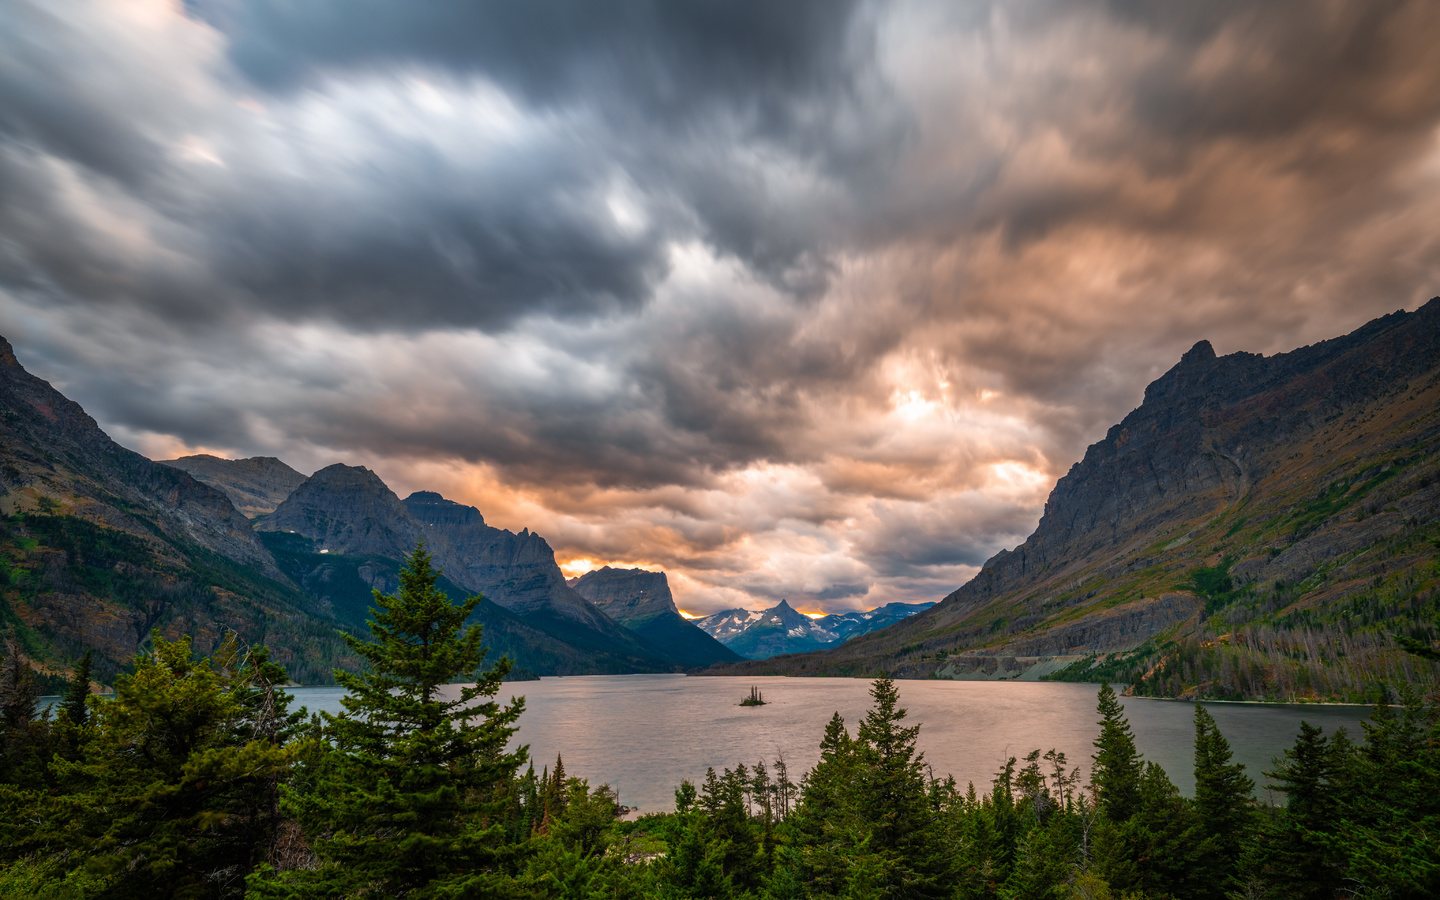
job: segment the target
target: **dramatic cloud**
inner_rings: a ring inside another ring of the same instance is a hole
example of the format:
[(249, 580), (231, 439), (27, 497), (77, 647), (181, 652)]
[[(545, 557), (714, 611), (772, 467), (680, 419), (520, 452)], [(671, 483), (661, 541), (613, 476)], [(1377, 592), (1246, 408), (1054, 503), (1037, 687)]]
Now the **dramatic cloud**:
[(0, 14), (0, 323), (25, 364), (81, 402), (121, 441), (160, 458), (192, 450), (280, 456), (305, 471), (339, 460), (373, 466), (401, 493), (426, 486), (479, 506), (493, 523), (544, 533), (575, 571), (609, 562), (665, 567), (693, 612), (788, 599), (807, 610), (940, 597), (1032, 529), (1051, 483), (1198, 338), (1219, 350), (1279, 351), (1337, 334), (1440, 291), (1440, 126), (1440, 8), (1421, 2), (1147, 4), (1123, 2), (903, 3), (571, 2), (432, 4), (21, 0)]

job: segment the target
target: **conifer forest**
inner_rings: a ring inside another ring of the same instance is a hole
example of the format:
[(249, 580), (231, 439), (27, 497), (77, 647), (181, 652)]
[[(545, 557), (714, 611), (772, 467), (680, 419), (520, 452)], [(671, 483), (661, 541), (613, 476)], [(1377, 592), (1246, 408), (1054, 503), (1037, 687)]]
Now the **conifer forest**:
[[(1440, 896), (1440, 720), (1434, 698), (1407, 693), (1377, 707), (1360, 735), (1305, 727), (1267, 773), (1245, 772), (1204, 706), (1194, 708), (1194, 799), (1182, 796), (1164, 770), (1140, 756), (1119, 698), (1107, 683), (1099, 692), (1094, 758), (1078, 761), (1045, 747), (1009, 760), (988, 785), (961, 785), (928, 769), (894, 680), (876, 678), (869, 712), (856, 724), (833, 716), (821, 737), (819, 763), (802, 775), (779, 761), (746, 761), (677, 786), (674, 811), (625, 821), (613, 790), (566, 775), (563, 758), (533, 761), (513, 739), (523, 699), (504, 706), (495, 699), (509, 662), (484, 667), (480, 628), (463, 624), (481, 598), (455, 604), (436, 586), (438, 575), (422, 547), (410, 558), (396, 595), (376, 594), (370, 641), (350, 639), (363, 673), (338, 672), (345, 712), (312, 716), (291, 707), (286, 673), (259, 648), (231, 640), (209, 659), (157, 634), (107, 700), (89, 694), (88, 660), (79, 661), (70, 691), (54, 709), (39, 713), (35, 680), (17, 644), (6, 646), (0, 673), (0, 897), (93, 898), (585, 898), (756, 898), (922, 898), (1018, 900), (1132, 898), (1422, 898)], [(1268, 776), (1285, 803), (1256, 802), (1255, 780)]]

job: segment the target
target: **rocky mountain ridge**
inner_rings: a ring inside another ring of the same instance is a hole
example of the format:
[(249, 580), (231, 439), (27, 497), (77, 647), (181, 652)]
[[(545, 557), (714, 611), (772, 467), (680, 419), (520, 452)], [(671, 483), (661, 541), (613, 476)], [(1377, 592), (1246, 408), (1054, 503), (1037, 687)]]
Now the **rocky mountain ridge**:
[[(334, 569), (340, 556), (360, 558), (363, 563), (353, 571), (373, 588), (387, 593), (397, 589), (400, 564), (422, 539), (435, 564), (453, 584), (467, 592), (484, 594), (488, 601), (563, 645), (565, 664), (557, 669), (552, 658), (529, 654), (517, 661), (538, 674), (583, 674), (587, 672), (665, 671), (677, 665), (575, 593), (566, 583), (547, 542), (527, 530), (518, 534), (488, 526), (477, 509), (452, 502), (433, 492), (419, 491), (403, 501), (371, 470), (336, 463), (318, 471), (297, 488), (274, 512), (255, 522), (257, 531), (274, 535), (297, 535), (314, 543), (309, 555), (292, 554), (293, 575), (308, 586), (325, 583), (312, 573)], [(351, 604), (366, 602), (364, 593), (346, 592)], [(585, 654), (592, 656), (591, 666), (573, 664)], [(494, 627), (504, 629), (509, 619), (497, 619)]]
[(813, 618), (796, 611), (784, 599), (774, 607), (761, 611), (741, 609), (728, 610), (695, 620), (694, 624), (723, 644), (748, 659), (757, 660), (786, 654), (803, 653), (844, 642), (859, 636), (883, 629), (935, 605), (931, 603), (908, 604), (894, 603), (872, 610), (830, 614)]
[(1381, 681), (1433, 678), (1427, 665), (1395, 649), (1396, 634), (1427, 641), (1436, 636), (1440, 490), (1440, 306), (1440, 298), (1412, 313), (1398, 312), (1372, 321), (1349, 335), (1270, 357), (1240, 352), (1219, 358), (1204, 340), (1146, 389), (1142, 404), (1098, 440), (1055, 486), (1036, 530), (1021, 546), (990, 558), (977, 576), (926, 613), (828, 651), (739, 666), (734, 671), (865, 675), (880, 670), (909, 677), (979, 677), (999, 659), (1031, 659), (1016, 674), (1069, 678), (1125, 677), (1138, 693), (1177, 696), (1362, 698)]
[(15, 633), (41, 667), (64, 668), (87, 647), (97, 650), (96, 673), (102, 678), (127, 664), (155, 627), (173, 638), (188, 634), (202, 653), (214, 648), (228, 628), (251, 641), (266, 641), (297, 678), (324, 679), (346, 653), (335, 629), (281, 573), (273, 557), (226, 495), (176, 468), (160, 465), (113, 442), (81, 407), (22, 368), (8, 342), (0, 338), (0, 603), (0, 629)]
[(233, 460), (220, 458), (207, 454), (198, 454), (171, 460), (159, 460), (160, 464), (185, 471), (197, 479), (225, 493), (237, 510), (250, 519), (273, 512), (307, 477), (275, 457), (255, 457)]

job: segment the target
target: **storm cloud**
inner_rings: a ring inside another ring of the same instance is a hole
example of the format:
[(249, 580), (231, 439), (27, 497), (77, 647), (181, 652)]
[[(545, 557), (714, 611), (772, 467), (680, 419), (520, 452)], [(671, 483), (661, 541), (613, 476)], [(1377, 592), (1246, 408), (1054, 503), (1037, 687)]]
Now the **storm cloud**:
[(26, 365), (78, 400), (120, 440), (158, 458), (193, 450), (280, 456), (306, 472), (337, 460), (372, 466), (400, 491), (429, 487), (479, 506), (491, 522), (544, 533), (575, 571), (609, 562), (667, 568), (684, 607), (696, 612), (789, 599), (803, 608), (843, 609), (942, 596), (1032, 529), (1050, 484), (1196, 340), (1268, 354), (1334, 335), (1440, 292), (1440, 98), (1440, 8), (1423, 2), (1157, 4), (1079, 0), (996, 3), (679, 2), (403, 4), (79, 0), (10, 4), (0, 15), (0, 327)]

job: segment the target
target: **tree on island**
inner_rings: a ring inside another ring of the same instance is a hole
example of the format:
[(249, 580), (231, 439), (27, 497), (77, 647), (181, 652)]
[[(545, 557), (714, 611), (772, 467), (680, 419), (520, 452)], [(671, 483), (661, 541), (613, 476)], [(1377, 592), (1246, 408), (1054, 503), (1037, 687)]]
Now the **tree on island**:
[[(422, 543), (405, 563), (397, 595), (374, 594), (372, 643), (346, 637), (367, 668), (359, 675), (337, 670), (336, 681), (347, 690), (341, 715), (325, 715), (325, 747), (306, 766), (286, 802), (311, 837), (318, 863), (312, 868), (276, 873), (269, 869), (252, 878), (252, 897), (336, 896), (353, 897), (508, 896), (519, 892), (513, 875), (516, 849), (503, 821), (526, 749), (505, 750), (523, 706), (523, 697), (503, 707), (493, 699), (510, 665), (506, 658), (482, 673), (481, 626), (463, 626), (483, 597), (476, 595), (456, 606), (436, 585), (439, 575)], [(474, 683), (450, 694), (445, 685), (474, 678)]]

